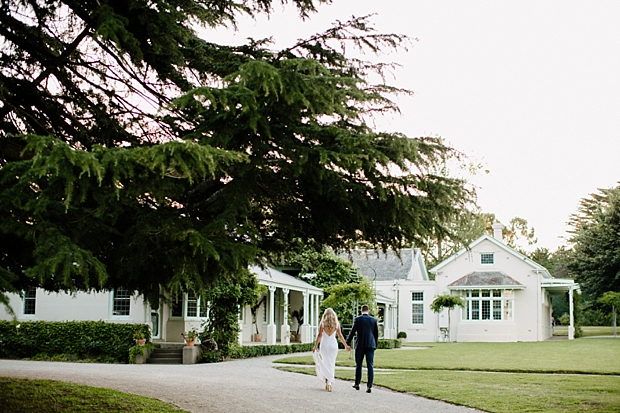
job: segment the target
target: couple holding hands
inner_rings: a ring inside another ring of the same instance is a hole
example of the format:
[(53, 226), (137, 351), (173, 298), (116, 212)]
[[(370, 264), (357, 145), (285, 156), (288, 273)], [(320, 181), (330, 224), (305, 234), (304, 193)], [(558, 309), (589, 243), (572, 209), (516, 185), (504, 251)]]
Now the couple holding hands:
[[(338, 350), (338, 345), (336, 339), (337, 334), (347, 351), (351, 350), (350, 344), (353, 338), (356, 337), (355, 348), (355, 358), (356, 364), (354, 388), (359, 391), (362, 373), (362, 364), (365, 357), (368, 372), (367, 393), (371, 393), (374, 374), (373, 366), (374, 354), (378, 340), (378, 327), (377, 320), (369, 314), (369, 308), (366, 304), (361, 309), (361, 315), (355, 318), (352, 328), (346, 340), (342, 334), (336, 313), (330, 308), (325, 310), (321, 321), (313, 350), (313, 354), (318, 378), (325, 383), (325, 388), (331, 392), (334, 380), (335, 363)], [(316, 350), (320, 343), (320, 351)]]

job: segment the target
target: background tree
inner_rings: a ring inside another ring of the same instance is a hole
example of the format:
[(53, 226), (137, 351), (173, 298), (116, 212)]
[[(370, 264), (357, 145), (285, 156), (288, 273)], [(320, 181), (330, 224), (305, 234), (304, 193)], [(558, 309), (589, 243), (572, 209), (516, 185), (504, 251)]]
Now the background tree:
[(577, 213), (571, 216), (569, 224), (572, 228), (569, 241), (572, 245), (572, 250), (567, 266), (568, 270), (576, 276), (576, 280), (587, 294), (588, 293), (595, 301), (607, 291), (620, 292), (620, 286), (620, 225), (620, 187), (606, 189), (599, 189), (598, 193), (593, 194), (581, 201)]
[(220, 357), (230, 356), (232, 349), (238, 344), (238, 336), (241, 331), (238, 319), (240, 309), (255, 302), (257, 295), (261, 295), (263, 290), (259, 287), (256, 277), (247, 270), (236, 278), (235, 282), (229, 282), (223, 279), (217, 281), (202, 298), (204, 304), (208, 309), (208, 317), (202, 326), (201, 341), (205, 343), (209, 340), (215, 340)]
[(348, 324), (352, 323), (354, 318), (358, 315), (358, 307), (364, 304), (368, 305), (372, 313), (376, 314), (376, 305), (374, 292), (369, 281), (363, 278), (359, 283), (340, 284), (334, 285), (325, 289), (327, 296), (321, 303), (321, 311), (327, 308), (332, 308), (338, 315), (341, 324)]
[(601, 295), (597, 301), (611, 310), (612, 317), (613, 333), (615, 337), (617, 333), (616, 329), (617, 327), (617, 312), (620, 307), (620, 292), (615, 292), (609, 291)]
[[(205, 293), (219, 281), (241, 278), (249, 263), (266, 259), (270, 253), (285, 251), (299, 239), (318, 250), (325, 245), (345, 249), (362, 240), (379, 249), (423, 244), (428, 234), (442, 231), (446, 218), (469, 206), (474, 196), (462, 180), (430, 172), (459, 154), (436, 138), (409, 138), (401, 134), (373, 130), (368, 121), (373, 115), (398, 110), (390, 96), (403, 91), (367, 79), (389, 67), (344, 56), (346, 47), (358, 47), (373, 52), (407, 45), (405, 36), (375, 34), (364, 17), (340, 24), (280, 51), (270, 50), (268, 41), (254, 41), (238, 47), (213, 44), (195, 35), (195, 24), (218, 26), (234, 22), (237, 14), (268, 12), (271, 0), (226, 1), (105, 0), (76, 2), (65, 0), (6, 1), (0, 7), (0, 171), (0, 286), (3, 292), (38, 287), (51, 291), (97, 290), (123, 287), (143, 294), (156, 303), (161, 291)], [(293, 0), (302, 15), (307, 15), (320, 0)]]

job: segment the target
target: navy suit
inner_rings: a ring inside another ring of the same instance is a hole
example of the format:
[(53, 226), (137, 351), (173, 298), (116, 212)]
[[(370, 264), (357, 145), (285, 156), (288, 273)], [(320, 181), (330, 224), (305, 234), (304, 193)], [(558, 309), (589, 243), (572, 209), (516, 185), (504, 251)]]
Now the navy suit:
[(376, 319), (367, 314), (362, 314), (354, 319), (353, 326), (346, 340), (349, 346), (353, 338), (356, 334), (355, 355), (356, 364), (355, 383), (357, 386), (361, 382), (362, 370), (362, 364), (365, 357), (368, 373), (368, 378), (367, 387), (371, 389), (374, 376), (373, 362), (374, 360), (374, 352), (377, 346), (378, 338), (378, 324)]

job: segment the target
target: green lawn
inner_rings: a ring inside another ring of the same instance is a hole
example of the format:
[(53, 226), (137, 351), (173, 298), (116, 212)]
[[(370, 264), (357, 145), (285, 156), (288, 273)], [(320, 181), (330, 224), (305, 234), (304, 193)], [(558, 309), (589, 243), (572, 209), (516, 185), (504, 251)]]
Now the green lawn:
[[(407, 343), (407, 347), (427, 347), (420, 350), (409, 349), (391, 350), (377, 350), (375, 354), (375, 366), (379, 368), (402, 369), (418, 369), (467, 370), (512, 372), (565, 372), (599, 374), (620, 374), (620, 339), (600, 339), (591, 338), (587, 339), (536, 342), (498, 343)], [(276, 362), (298, 364), (313, 364), (311, 356), (281, 358)], [(354, 366), (354, 361), (346, 351), (340, 351), (337, 361), (338, 366)]]
[[(581, 327), (583, 332), (583, 337), (602, 336), (613, 336), (613, 327), (609, 326), (587, 326), (585, 327)], [(555, 326), (553, 334), (555, 336), (568, 336), (568, 326)], [(620, 337), (620, 327), (617, 326), (616, 331), (617, 336)]]
[(49, 380), (35, 380), (0, 377), (0, 413), (39, 413), (90, 412), (99, 413), (122, 412), (165, 413), (173, 411), (178, 412), (186, 412), (172, 405), (147, 397), (134, 395), (112, 390)]
[[(620, 339), (601, 339), (589, 338), (585, 339), (523, 343), (444, 343), (408, 344), (408, 346), (427, 347), (422, 349), (378, 350), (375, 356), (375, 385), (403, 392), (410, 392), (422, 396), (492, 412), (620, 412)], [(276, 362), (298, 364), (312, 364), (312, 357), (302, 356), (282, 358)], [(340, 351), (336, 365), (350, 367), (354, 365), (350, 352)], [(335, 373), (339, 379), (354, 380), (354, 370), (341, 368)], [(282, 367), (287, 370), (314, 375), (314, 368), (301, 367)]]

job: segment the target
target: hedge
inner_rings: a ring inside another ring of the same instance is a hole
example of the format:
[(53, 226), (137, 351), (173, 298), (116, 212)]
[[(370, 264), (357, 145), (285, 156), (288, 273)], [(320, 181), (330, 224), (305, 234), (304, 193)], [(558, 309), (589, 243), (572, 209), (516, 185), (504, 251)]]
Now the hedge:
[[(265, 345), (239, 346), (232, 347), (230, 355), (224, 357), (220, 352), (208, 351), (203, 353), (202, 362), (209, 363), (219, 362), (225, 359), (243, 359), (247, 358), (272, 355), (287, 354), (312, 351), (314, 343), (306, 343), (302, 344), (280, 345)], [(380, 339), (378, 343), (378, 349), (392, 349), (401, 347), (401, 341), (397, 339)], [(339, 348), (344, 348), (340, 342)]]
[(219, 352), (215, 352), (211, 351), (203, 353), (203, 362), (210, 363), (222, 361), (224, 359), (242, 359), (261, 356), (284, 354), (288, 354), (300, 352), (306, 352), (311, 351), (313, 347), (313, 343), (305, 343), (301, 344), (281, 345), (263, 345), (241, 346), (235, 346), (231, 347), (231, 351), (228, 356), (224, 356)]
[[(26, 358), (62, 360), (66, 359), (73, 360), (88, 359), (94, 361), (121, 363), (129, 363), (129, 348), (134, 345), (133, 334), (137, 329), (146, 326), (142, 324), (108, 323), (101, 321), (79, 321), (57, 322), (35, 321), (30, 322), (0, 321), (0, 358)], [(150, 340), (150, 336), (147, 332), (147, 339)]]

